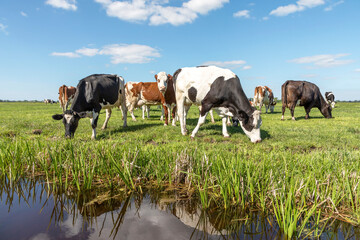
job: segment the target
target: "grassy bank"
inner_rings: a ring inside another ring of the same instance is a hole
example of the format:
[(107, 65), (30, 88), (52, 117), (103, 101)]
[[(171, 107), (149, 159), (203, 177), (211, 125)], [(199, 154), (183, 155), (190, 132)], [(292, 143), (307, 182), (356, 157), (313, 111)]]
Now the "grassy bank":
[[(304, 120), (304, 109), (299, 107), (294, 110), (298, 121), (292, 121), (288, 109), (286, 115), (286, 121), (281, 121), (280, 105), (277, 105), (273, 114), (262, 114), (263, 124), (261, 128), (263, 143), (253, 145), (239, 127), (229, 127), (230, 138), (226, 139), (221, 136), (221, 122), (218, 116), (215, 124), (208, 122), (201, 127), (195, 140), (191, 141), (189, 136), (181, 136), (179, 127), (165, 127), (159, 119), (160, 111), (153, 106), (149, 120), (141, 120), (140, 111), (136, 112), (139, 121), (135, 122), (128, 119), (129, 128), (123, 129), (120, 111), (114, 111), (107, 130), (98, 130), (98, 141), (90, 141), (91, 128), (88, 120), (81, 120), (74, 140), (64, 140), (64, 129), (62, 123), (51, 119), (52, 114), (61, 112), (59, 105), (46, 105), (42, 103), (0, 103), (0, 174), (14, 180), (24, 176), (31, 177), (42, 175), (47, 182), (62, 185), (70, 189), (84, 190), (99, 186), (106, 188), (121, 188), (130, 191), (141, 191), (141, 186), (149, 184), (160, 186), (184, 183), (189, 188), (188, 195), (197, 194), (204, 209), (215, 205), (221, 208), (239, 207), (260, 210), (274, 214), (281, 229), (289, 236), (304, 234), (306, 229), (321, 226), (328, 219), (337, 218), (355, 225), (360, 223), (359, 183), (360, 173), (360, 103), (338, 103), (333, 113), (334, 119), (324, 119), (316, 108), (312, 110), (310, 120)], [(197, 122), (198, 110), (193, 107), (190, 111), (187, 123), (190, 131), (194, 128)], [(102, 113), (99, 122), (100, 127), (106, 115)]]

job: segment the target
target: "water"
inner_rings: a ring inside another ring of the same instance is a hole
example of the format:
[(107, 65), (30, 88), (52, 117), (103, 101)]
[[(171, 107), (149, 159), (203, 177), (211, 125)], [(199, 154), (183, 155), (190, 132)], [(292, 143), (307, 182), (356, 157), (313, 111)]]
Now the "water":
[[(16, 183), (11, 183), (6, 179), (0, 181), (0, 239), (30, 239), (35, 240), (42, 239), (134, 239), (138, 240), (143, 239), (170, 240), (185, 239), (284, 239), (273, 218), (263, 216), (259, 213), (253, 212), (243, 212), (238, 209), (226, 210), (213, 208), (203, 212), (195, 199), (184, 199), (177, 191), (163, 192), (148, 190), (143, 195), (121, 193), (113, 194), (96, 190), (85, 193), (60, 191), (40, 182), (22, 180)], [(355, 238), (356, 228), (336, 221), (327, 231), (322, 234), (322, 239), (342, 239)]]

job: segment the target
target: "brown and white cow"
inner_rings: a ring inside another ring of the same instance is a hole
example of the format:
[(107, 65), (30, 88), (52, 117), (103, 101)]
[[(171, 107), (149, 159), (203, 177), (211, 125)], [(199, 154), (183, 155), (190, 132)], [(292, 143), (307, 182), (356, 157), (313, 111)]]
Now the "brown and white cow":
[(274, 112), (274, 106), (276, 105), (276, 101), (274, 101), (274, 96), (272, 91), (269, 87), (265, 86), (257, 86), (255, 89), (254, 97), (254, 101), (253, 105), (255, 106), (259, 106), (261, 112), (261, 109), (264, 104), (266, 109), (266, 114), (268, 111), (269, 108), (271, 112)]
[(300, 101), (299, 105), (304, 106), (306, 113), (305, 119), (309, 119), (309, 113), (311, 110), (311, 108), (317, 107), (325, 118), (332, 118), (331, 109), (329, 105), (325, 100), (321, 94), (319, 88), (315, 84), (305, 81), (301, 81), (287, 80), (282, 86), (282, 116), (281, 120), (284, 120), (284, 116), (285, 108), (287, 107), (291, 110), (292, 120), (295, 120), (294, 114), (294, 110), (296, 105), (298, 101)]
[(69, 87), (65, 85), (62, 85), (59, 89), (59, 98), (60, 106), (63, 110), (64, 113), (66, 109), (67, 110), (68, 105), (70, 104), (76, 92), (76, 88), (71, 86)]
[[(175, 103), (175, 96), (173, 84), (171, 75), (164, 72), (160, 72), (159, 74), (155, 75), (156, 82), (130, 82), (126, 83), (125, 90), (128, 111), (129, 111), (131, 115), (133, 120), (136, 121), (136, 119), (133, 113), (133, 110), (138, 107), (153, 105), (162, 105), (164, 109), (165, 117), (165, 121), (164, 125), (168, 125), (168, 108), (172, 109), (171, 108)], [(175, 123), (175, 113), (176, 109), (174, 107), (173, 114), (173, 126)]]

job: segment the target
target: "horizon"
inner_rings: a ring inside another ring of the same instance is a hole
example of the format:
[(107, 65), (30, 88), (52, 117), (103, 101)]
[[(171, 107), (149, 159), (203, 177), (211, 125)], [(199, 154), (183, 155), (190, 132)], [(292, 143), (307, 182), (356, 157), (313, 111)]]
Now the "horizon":
[(270, 1), (200, 0), (130, 0), (126, 1), (110, 0), (56, 0), (14, 1), (6, 0), (0, 3), (0, 43), (2, 47), (0, 61), (0, 80), (3, 86), (0, 91), (0, 99), (12, 101), (27, 101), (49, 99), (58, 100), (58, 90), (61, 85), (77, 86), (79, 80), (89, 75), (103, 73), (115, 74), (124, 77), (125, 81), (142, 82), (155, 81), (154, 75), (161, 71), (172, 74), (179, 68), (203, 65), (214, 65), (230, 69), (239, 76), (243, 89), (249, 99), (253, 97), (255, 87), (259, 85), (268, 85), (273, 91), (276, 98), (281, 99), (281, 85), (288, 79), (309, 81), (317, 85), (323, 96), (326, 91), (333, 91), (336, 101), (358, 101), (360, 97), (360, 50), (358, 46), (360, 35), (357, 24), (360, 20), (357, 9), (360, 9), (360, 1), (336, 0), (292, 0)]

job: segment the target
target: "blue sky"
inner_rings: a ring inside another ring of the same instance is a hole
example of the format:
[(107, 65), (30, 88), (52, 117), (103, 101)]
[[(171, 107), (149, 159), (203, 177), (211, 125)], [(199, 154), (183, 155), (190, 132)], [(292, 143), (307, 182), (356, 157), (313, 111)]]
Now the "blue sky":
[(21, 100), (40, 100), (47, 98), (57, 99), (59, 86), (63, 84), (76, 86), (79, 80), (93, 73), (109, 73), (121, 75), (127, 81), (154, 81), (154, 74), (163, 71), (172, 74), (179, 68), (208, 64), (213, 64), (231, 69), (237, 74), (248, 97), (253, 97), (254, 88), (258, 85), (266, 85), (273, 89), (276, 97), (281, 98), (281, 85), (289, 79), (310, 81), (318, 85), (323, 93), (333, 91), (338, 100), (360, 100), (360, 0), (354, 0), (202, 0), (69, 0), (1, 0), (0, 8), (0, 99)]

